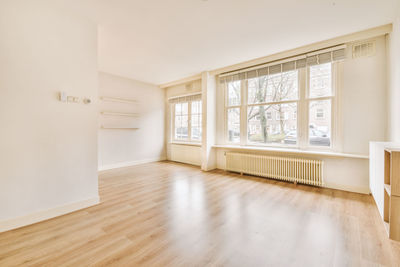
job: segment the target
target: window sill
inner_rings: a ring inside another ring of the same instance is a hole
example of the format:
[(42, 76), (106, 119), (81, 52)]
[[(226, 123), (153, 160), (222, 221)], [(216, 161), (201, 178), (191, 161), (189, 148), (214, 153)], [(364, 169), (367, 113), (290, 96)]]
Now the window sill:
[(252, 151), (263, 151), (270, 152), (287, 153), (296, 154), (317, 155), (331, 157), (341, 157), (352, 158), (365, 159), (369, 159), (369, 156), (367, 155), (352, 154), (336, 152), (326, 151), (304, 150), (289, 148), (262, 147), (251, 146), (229, 145), (213, 145), (213, 148), (229, 149), (233, 150)]
[(195, 146), (201, 147), (199, 146), (203, 145), (201, 143), (191, 142), (185, 142), (177, 141), (174, 141), (170, 142), (170, 144), (177, 145)]

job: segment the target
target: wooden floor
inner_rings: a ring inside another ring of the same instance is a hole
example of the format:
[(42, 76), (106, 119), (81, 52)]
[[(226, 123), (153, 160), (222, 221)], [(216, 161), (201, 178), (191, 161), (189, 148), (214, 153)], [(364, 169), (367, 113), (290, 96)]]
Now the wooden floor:
[(259, 178), (241, 176), (220, 171), (204, 172), (195, 167), (169, 162), (160, 162), (103, 172), (99, 177), (101, 204), (96, 206), (33, 225), (0, 234), (0, 266), (226, 266), (400, 266), (400, 245), (388, 239), (371, 196), (280, 182)]

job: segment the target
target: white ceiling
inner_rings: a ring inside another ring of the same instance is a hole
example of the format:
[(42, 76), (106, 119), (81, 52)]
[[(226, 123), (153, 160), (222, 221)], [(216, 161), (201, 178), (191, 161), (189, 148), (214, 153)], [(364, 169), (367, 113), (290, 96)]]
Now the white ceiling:
[(76, 1), (78, 9), (99, 24), (99, 70), (134, 79), (155, 84), (160, 84), (187, 77), (204, 71), (218, 68), (338, 36), (389, 23), (394, 19), (394, 6), (397, 0), (241, 0), (86, 0)]

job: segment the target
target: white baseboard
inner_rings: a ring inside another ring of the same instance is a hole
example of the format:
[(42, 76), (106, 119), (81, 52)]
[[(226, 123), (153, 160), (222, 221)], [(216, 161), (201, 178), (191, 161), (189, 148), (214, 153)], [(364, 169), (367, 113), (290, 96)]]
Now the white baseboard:
[(105, 165), (101, 166), (98, 167), (98, 171), (102, 171), (107, 170), (119, 168), (132, 166), (146, 163), (155, 162), (166, 160), (166, 157), (160, 157), (158, 158), (147, 159), (141, 160), (131, 161), (127, 162), (123, 162), (112, 164)]
[(66, 214), (95, 205), (99, 203), (99, 196), (80, 201), (53, 208), (48, 210), (45, 210), (19, 217), (0, 221), (0, 232), (2, 232), (18, 228), (39, 222)]
[(329, 183), (325, 182), (325, 183), (324, 187), (327, 188), (334, 189), (351, 192), (364, 194), (368, 194), (370, 193), (370, 189), (367, 187), (363, 187), (351, 186), (339, 184)]

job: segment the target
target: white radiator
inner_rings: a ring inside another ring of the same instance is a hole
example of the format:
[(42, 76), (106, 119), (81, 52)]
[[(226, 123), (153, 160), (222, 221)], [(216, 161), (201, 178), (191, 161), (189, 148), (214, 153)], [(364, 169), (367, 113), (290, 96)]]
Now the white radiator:
[(287, 181), (313, 185), (319, 186), (323, 185), (323, 160), (314, 160), (286, 157), (280, 157), (260, 155), (230, 152), (226, 152), (226, 170), (236, 172), (271, 178)]

